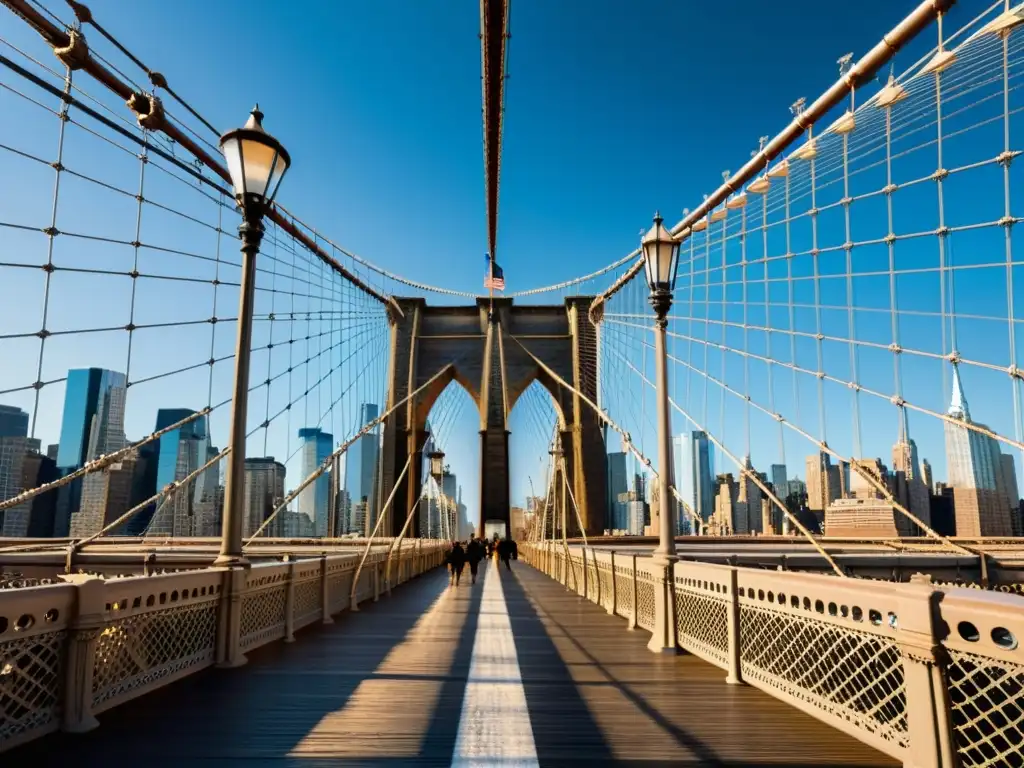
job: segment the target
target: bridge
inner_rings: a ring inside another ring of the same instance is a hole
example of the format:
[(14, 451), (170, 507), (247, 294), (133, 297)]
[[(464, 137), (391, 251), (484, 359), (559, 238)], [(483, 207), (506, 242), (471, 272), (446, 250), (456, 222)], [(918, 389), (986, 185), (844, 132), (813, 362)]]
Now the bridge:
[[(498, 228), (509, 63), (531, 55), (528, 43), (512, 50), (510, 2), (480, 1), (485, 293), (456, 284), (441, 254), (429, 285), (356, 253), (288, 207), (290, 166), (313, 165), (258, 106), (235, 130), (217, 128), (143, 43), (118, 30), (126, 21), (75, 1), (0, 0), (0, 709), (0, 752), (11, 765), (561, 765), (566, 764), (1020, 766), (1024, 758), (1024, 516), (1019, 480), (1024, 446), (1018, 335), (1022, 36), (1024, 5), (928, 0), (912, 7), (862, 55), (840, 55), (834, 85), (793, 105), (779, 132), (734, 149), (739, 165), (680, 215), (646, 222), (632, 250), (589, 263), (584, 275), (517, 288)], [(519, 556), (455, 578), (447, 570), (453, 540), (515, 539)]]

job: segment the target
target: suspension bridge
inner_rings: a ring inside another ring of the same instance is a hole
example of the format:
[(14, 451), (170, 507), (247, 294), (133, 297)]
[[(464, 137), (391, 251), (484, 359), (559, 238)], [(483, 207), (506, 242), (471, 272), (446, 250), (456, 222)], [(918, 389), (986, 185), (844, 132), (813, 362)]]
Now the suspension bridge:
[[(501, 169), (510, 61), (531, 56), (528, 42), (512, 50), (510, 2), (481, 0), (479, 18), (487, 294), (404, 277), (337, 243), (342, 239), (287, 207), (290, 154), (258, 106), (239, 130), (216, 128), (113, 15), (70, 0), (0, 0), (0, 741), (11, 765), (225, 764), (561, 765), (566, 764), (1020, 766), (1024, 759), (1024, 540), (1021, 306), (1020, 173), (1024, 7), (1007, 2), (928, 0), (913, 7), (865, 53), (839, 56), (832, 87), (793, 103), (780, 131), (735, 149), (736, 164), (677, 217), (654, 217), (630, 252), (595, 261), (587, 274), (553, 284), (509, 285), (497, 261)], [(445, 566), (452, 540), (515, 538), (520, 556), (510, 567), (484, 561), (479, 581), (452, 586)]]

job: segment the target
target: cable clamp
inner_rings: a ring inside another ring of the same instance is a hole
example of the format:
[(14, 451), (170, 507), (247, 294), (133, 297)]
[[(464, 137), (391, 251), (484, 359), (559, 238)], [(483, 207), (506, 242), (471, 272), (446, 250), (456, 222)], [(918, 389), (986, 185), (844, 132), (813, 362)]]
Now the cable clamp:
[(70, 70), (76, 70), (85, 66), (89, 61), (90, 56), (88, 46), (84, 34), (72, 28), (69, 32), (69, 41), (67, 46), (59, 47), (54, 47), (53, 51), (57, 58)]

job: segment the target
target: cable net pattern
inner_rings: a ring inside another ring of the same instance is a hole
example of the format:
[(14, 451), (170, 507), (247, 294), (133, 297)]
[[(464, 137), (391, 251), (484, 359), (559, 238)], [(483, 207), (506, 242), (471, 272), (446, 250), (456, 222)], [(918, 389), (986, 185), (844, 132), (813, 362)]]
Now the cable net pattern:
[(796, 616), (763, 607), (740, 604), (741, 668), (744, 679), (757, 681), (814, 706), (827, 715), (853, 723), (858, 727), (904, 747), (907, 743), (906, 699), (902, 657), (895, 643), (881, 637), (803, 616)]
[[(185, 147), (160, 131), (143, 128), (121, 99), (81, 70), (69, 71), (36, 33), (19, 22), (6, 25), (0, 37), (0, 176), (19, 180), (17, 191), (2, 196), (0, 279), (9, 298), (0, 308), (0, 403), (23, 410), (28, 422), (21, 445), (5, 444), (21, 463), (43, 465), (0, 497), (3, 536), (148, 535), (154, 537), (219, 536), (223, 502), (222, 450), (228, 442), (241, 275), (236, 204), (222, 180)], [(248, 396), (246, 457), (264, 459), (272, 469), (266, 505), (253, 504), (245, 528), (251, 534), (285, 490), (276, 484), (307, 476), (312, 467), (301, 452), (311, 439), (298, 430), (320, 430), (331, 448), (362, 427), (362, 404), (384, 405), (389, 321), (381, 298), (398, 290), (391, 277), (328, 242), (290, 214), (284, 227), (268, 220), (257, 263)], [(166, 120), (182, 129), (202, 152), (218, 159), (217, 135), (204, 120), (156, 88)], [(267, 536), (324, 536), (327, 519), (303, 500), (264, 532)], [(128, 78), (139, 69), (101, 35), (86, 32), (92, 55), (116, 65), (117, 77)], [(83, 402), (96, 411), (97, 422), (64, 423), (65, 404)], [(73, 481), (59, 478), (120, 450), (119, 460)], [(24, 491), (53, 482), (54, 490), (22, 503), (10, 503)], [(181, 428), (144, 445), (130, 446), (155, 431), (187, 419)], [(325, 261), (327, 257), (349, 273), (351, 280)]]
[[(796, 518), (813, 533), (858, 537), (919, 535), (1006, 536), (1024, 531), (1017, 503), (1022, 439), (1020, 307), (1023, 297), (1020, 224), (1024, 191), (1014, 169), (1024, 148), (1024, 91), (1019, 87), (1024, 48), (1019, 20), (1008, 16), (995, 28), (1002, 4), (958, 3), (943, 24), (927, 27), (879, 78), (819, 121), (777, 161), (682, 233), (678, 275), (666, 333), (675, 456), (699, 454), (697, 483), (683, 475), (672, 480), (688, 509), (679, 514), (679, 533), (692, 532), (694, 515), (713, 533), (739, 535), (792, 532)], [(602, 404), (646, 458), (655, 459), (654, 343), (647, 288), (641, 269), (600, 307)], [(627, 476), (646, 474), (644, 460), (631, 458)], [(771, 485), (779, 503), (770, 500), (752, 478)], [(950, 492), (934, 493), (933, 481), (944, 481)]]
[(6, 640), (0, 644), (0, 745), (21, 735), (57, 729), (64, 681), (67, 632), (62, 630), (29, 637)]
[(950, 663), (947, 669), (947, 678), (955, 742), (961, 765), (968, 766), (1018, 765), (1024, 763), (1024, 666), (950, 649)]
[(184, 671), (212, 664), (215, 652), (218, 602), (214, 600), (150, 612), (114, 621), (101, 631), (95, 646), (92, 688), (94, 709), (98, 712), (115, 704), (146, 692), (161, 680)]

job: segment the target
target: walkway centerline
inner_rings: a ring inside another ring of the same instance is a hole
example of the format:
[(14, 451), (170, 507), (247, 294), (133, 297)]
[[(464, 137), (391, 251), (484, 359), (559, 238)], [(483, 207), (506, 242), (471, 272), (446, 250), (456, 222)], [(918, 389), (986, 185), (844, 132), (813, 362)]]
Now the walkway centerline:
[(459, 767), (493, 765), (530, 767), (539, 765), (510, 619), (499, 572), (494, 568), (484, 568), (483, 594), (452, 764)]

